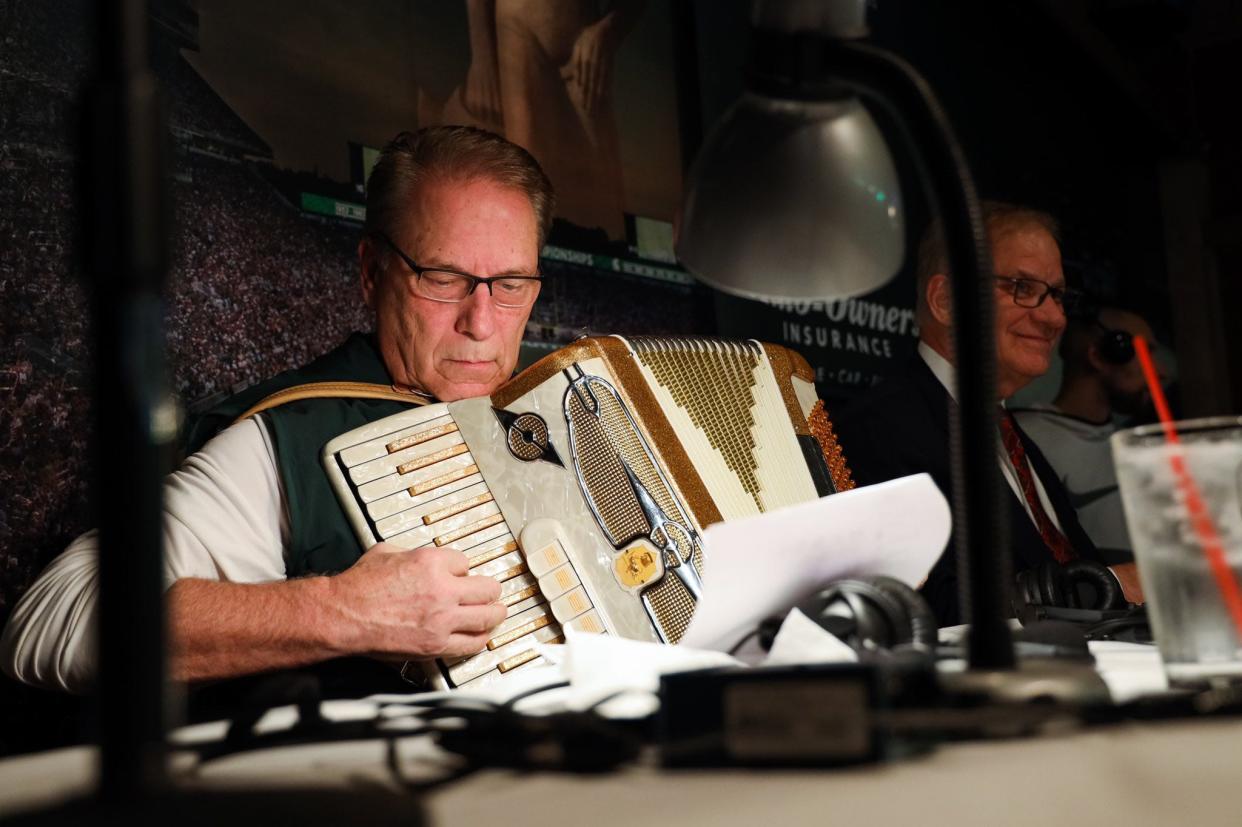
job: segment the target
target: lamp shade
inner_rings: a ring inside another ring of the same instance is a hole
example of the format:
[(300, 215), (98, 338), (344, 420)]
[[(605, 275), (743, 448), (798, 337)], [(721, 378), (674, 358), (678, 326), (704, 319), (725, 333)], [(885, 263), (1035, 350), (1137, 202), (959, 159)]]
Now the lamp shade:
[(754, 299), (833, 299), (870, 292), (889, 282), (902, 264), (904, 249), (904, 213), (894, 164), (883, 136), (868, 112), (855, 97), (826, 101), (782, 100), (745, 93), (708, 136), (692, 169), (677, 240), (678, 257), (696, 278), (726, 293)]

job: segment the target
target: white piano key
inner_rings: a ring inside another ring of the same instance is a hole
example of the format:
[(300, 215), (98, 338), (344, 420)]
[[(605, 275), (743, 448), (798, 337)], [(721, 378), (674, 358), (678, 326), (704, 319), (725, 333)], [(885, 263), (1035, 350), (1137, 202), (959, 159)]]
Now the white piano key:
[(503, 674), (527, 665), (533, 665), (545, 662), (545, 660), (536, 648), (532, 648), (513, 656), (498, 664), (497, 671)]
[(461, 501), (483, 493), (490, 493), (486, 483), (462, 480), (437, 490), (414, 497), (409, 494), (407, 489), (403, 489), (391, 495), (367, 504), (366, 508), (368, 515), (375, 522), (410, 509), (418, 509), (417, 513), (420, 517), (437, 509), (442, 505)]
[(494, 538), (504, 535), (512, 536), (508, 526), (502, 522), (448, 544), (443, 547), (463, 551), (468, 556), (472, 556), (472, 549)]
[(469, 682), (497, 669), (499, 665), (534, 648), (535, 643), (549, 642), (564, 637), (560, 627), (553, 622), (492, 650), (486, 650), (449, 667), (449, 676), (454, 684), (459, 685)]
[(389, 455), (388, 445), (396, 441), (408, 438), (417, 434), (430, 433), (440, 435), (447, 425), (454, 429), (456, 425), (446, 412), (440, 416), (392, 432), (380, 434), (371, 439), (341, 450), (339, 456), (346, 467), (353, 467)]
[(535, 594), (508, 607), (508, 615), (516, 615), (535, 607), (547, 606), (547, 601), (542, 594)]
[(420, 444), (442, 435), (459, 430), (456, 422), (440, 420), (436, 422), (428, 421), (425, 426), (425, 430), (417, 430), (412, 433), (396, 435), (393, 441), (385, 444), (384, 448), (387, 454), (392, 454), (412, 446)]
[(499, 514), (499, 509), (493, 501), (474, 506), (452, 517), (427, 526), (422, 516), (436, 509), (436, 504), (417, 509), (411, 509), (375, 522), (376, 533), (383, 537), (390, 537), (403, 532), (414, 530), (427, 532), (434, 537), (444, 535), (474, 523), (483, 518)]
[(525, 562), (519, 552), (513, 551), (493, 560), (470, 569), (470, 574), (495, 577), (500, 574), (512, 570)]
[(448, 546), (457, 541), (463, 540), (489, 528), (504, 524), (504, 519), (495, 503), (488, 503), (459, 516), (427, 527), (435, 532), (434, 542), (436, 546)]
[[(523, 566), (521, 571), (505, 579), (498, 578), (501, 582), (502, 588), (501, 599), (521, 593), (531, 588), (538, 588), (537, 580)], [(508, 571), (514, 572), (517, 567)]]
[(469, 509), (482, 504), (495, 501), (492, 495), (488, 490), (473, 495), (457, 498), (447, 498), (441, 503), (437, 503), (436, 509), (422, 516), (422, 520), (425, 525), (432, 525), (448, 518), (464, 512)]
[(514, 631), (529, 625), (533, 626), (530, 631), (553, 621), (553, 616), (546, 606), (537, 606), (530, 609), (511, 615), (501, 622), (492, 632), (492, 636), (488, 643), (488, 649), (494, 649), (506, 644)]
[(516, 542), (511, 535), (507, 533), (471, 548), (464, 552), (468, 556), (469, 565), (472, 570), (491, 562), (498, 558), (519, 550)]
[[(407, 490), (444, 477), (442, 485), (446, 487), (456, 481), (446, 478), (452, 473), (475, 465), (473, 458), (469, 453), (450, 458), (423, 469), (404, 475), (393, 473), (367, 483), (357, 486), (358, 498), (367, 503), (403, 490)], [(466, 479), (469, 484), (480, 482), (482, 478), (477, 475), (477, 469), (474, 475)], [(416, 492), (410, 496), (420, 496)]]
[[(358, 486), (397, 472), (401, 466), (422, 462), (426, 463), (448, 451), (455, 450), (460, 451), (464, 443), (460, 433), (454, 432), (393, 454), (387, 454), (376, 459), (348, 468), (350, 479)], [(409, 472), (402, 472), (403, 479)]]

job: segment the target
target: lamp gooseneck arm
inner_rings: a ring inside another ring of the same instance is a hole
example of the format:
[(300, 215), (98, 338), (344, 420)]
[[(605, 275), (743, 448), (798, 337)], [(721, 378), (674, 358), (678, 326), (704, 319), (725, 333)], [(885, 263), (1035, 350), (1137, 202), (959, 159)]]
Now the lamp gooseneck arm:
[(994, 301), (989, 246), (973, 179), (947, 117), (925, 80), (908, 64), (884, 50), (860, 42), (836, 41), (825, 44), (821, 59), (833, 78), (886, 109), (900, 126), (924, 187), (942, 220), (951, 274), (958, 406), (951, 415), (951, 452), (960, 597), (964, 617), (971, 625), (969, 636), (969, 666), (973, 669), (1006, 669), (1014, 666), (1013, 642), (1006, 621), (1010, 579), (1009, 551), (995, 446), (997, 397), (995, 367)]

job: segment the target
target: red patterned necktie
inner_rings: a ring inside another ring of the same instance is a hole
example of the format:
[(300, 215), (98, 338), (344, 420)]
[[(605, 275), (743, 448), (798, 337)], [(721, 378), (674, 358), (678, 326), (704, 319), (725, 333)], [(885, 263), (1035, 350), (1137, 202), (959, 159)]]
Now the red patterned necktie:
[(1003, 408), (999, 410), (999, 423), (1004, 445), (1012, 465), (1016, 472), (1022, 492), (1030, 509), (1042, 539), (1058, 563), (1065, 563), (1078, 557), (1068, 539), (1051, 520), (1042, 505), (1037, 493), (1032, 473), (1028, 464), (1024, 447), (1011, 414)]

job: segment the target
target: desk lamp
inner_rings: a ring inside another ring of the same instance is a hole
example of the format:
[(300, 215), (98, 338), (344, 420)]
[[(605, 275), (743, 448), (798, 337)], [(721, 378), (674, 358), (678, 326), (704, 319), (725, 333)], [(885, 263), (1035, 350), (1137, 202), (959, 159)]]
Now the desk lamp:
[(943, 221), (952, 283), (958, 406), (951, 425), (956, 537), (963, 615), (969, 622), (969, 666), (976, 672), (1003, 672), (1014, 667), (1013, 643), (1005, 620), (1009, 577), (994, 436), (997, 432), (992, 280), (987, 240), (973, 181), (947, 118), (925, 81), (904, 61), (865, 42), (865, 0), (756, 0), (753, 9), (752, 56), (747, 90), (709, 134), (691, 171), (677, 248), (680, 259), (697, 278), (722, 291), (747, 298), (830, 299), (870, 292), (890, 281), (900, 267), (904, 245), (904, 209), (888, 145), (862, 103), (863, 99), (889, 113), (926, 193)]

